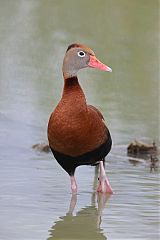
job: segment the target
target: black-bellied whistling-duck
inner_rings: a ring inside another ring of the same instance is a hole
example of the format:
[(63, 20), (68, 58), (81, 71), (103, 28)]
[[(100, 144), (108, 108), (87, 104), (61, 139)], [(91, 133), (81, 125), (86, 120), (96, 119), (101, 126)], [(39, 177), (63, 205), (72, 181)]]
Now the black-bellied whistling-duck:
[(111, 149), (112, 142), (110, 134), (103, 117), (99, 110), (92, 106), (87, 104), (84, 93), (78, 81), (77, 74), (78, 70), (88, 67), (95, 68), (105, 71), (113, 71), (109, 67), (100, 62), (96, 57), (93, 51), (89, 48), (83, 45), (75, 43), (70, 45), (67, 50), (64, 59), (62, 68), (64, 79), (64, 85), (62, 97), (60, 101), (52, 114), (51, 114), (48, 125), (48, 135), (49, 145), (55, 158), (62, 167), (70, 176), (72, 193), (77, 193), (77, 184), (74, 175), (76, 167), (83, 165), (94, 165), (99, 163), (100, 167), (99, 185), (96, 191), (112, 193), (112, 189), (107, 178), (104, 168), (104, 159)]

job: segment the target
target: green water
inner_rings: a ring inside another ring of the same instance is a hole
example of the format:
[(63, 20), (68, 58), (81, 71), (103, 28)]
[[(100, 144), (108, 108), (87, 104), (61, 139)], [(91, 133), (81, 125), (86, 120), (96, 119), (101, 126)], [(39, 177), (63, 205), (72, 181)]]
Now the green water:
[[(150, 173), (149, 162), (133, 165), (126, 156), (126, 147), (135, 138), (151, 144), (154, 139), (159, 144), (159, 89), (158, 38), (158, 22), (159, 0), (139, 0), (80, 0), (0, 0), (0, 165), (0, 239), (7, 240), (26, 240), (57, 239), (61, 240), (104, 239), (114, 240), (125, 239), (158, 239), (160, 234), (158, 231), (159, 211), (158, 207), (159, 197), (158, 189), (159, 181), (158, 171)], [(94, 105), (102, 111), (110, 130), (114, 144), (111, 152), (107, 159), (106, 170), (115, 194), (108, 199), (96, 195), (95, 192), (97, 176), (93, 167), (81, 167), (77, 169), (76, 175), (79, 189), (76, 206), (72, 215), (67, 215), (71, 198), (69, 177), (59, 166), (51, 154), (40, 153), (33, 150), (30, 146), (39, 142), (47, 142), (46, 128), (49, 116), (59, 100), (63, 85), (61, 66), (67, 46), (74, 42), (79, 42), (87, 45), (92, 48), (98, 58), (113, 69), (112, 73), (101, 72), (94, 69), (83, 69), (78, 76), (89, 103)]]

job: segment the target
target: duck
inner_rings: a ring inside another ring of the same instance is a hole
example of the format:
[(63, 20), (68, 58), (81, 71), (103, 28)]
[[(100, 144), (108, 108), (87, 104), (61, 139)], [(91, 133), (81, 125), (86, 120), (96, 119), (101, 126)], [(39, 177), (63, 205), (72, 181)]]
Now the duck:
[(111, 150), (112, 142), (111, 136), (102, 114), (96, 107), (88, 104), (84, 93), (79, 83), (77, 75), (78, 71), (84, 68), (95, 68), (103, 71), (112, 72), (112, 69), (108, 66), (102, 63), (91, 49), (85, 45), (77, 43), (70, 44), (66, 51), (63, 62), (62, 69), (64, 81), (64, 84), (61, 98), (51, 115), (48, 122), (48, 138), (49, 146), (55, 158), (61, 167), (67, 172), (70, 177), (71, 189), (72, 194), (77, 194), (78, 189), (75, 175), (75, 171), (78, 166), (84, 165), (99, 166), (99, 174), (97, 192), (113, 194), (113, 191), (105, 171), (105, 158)]

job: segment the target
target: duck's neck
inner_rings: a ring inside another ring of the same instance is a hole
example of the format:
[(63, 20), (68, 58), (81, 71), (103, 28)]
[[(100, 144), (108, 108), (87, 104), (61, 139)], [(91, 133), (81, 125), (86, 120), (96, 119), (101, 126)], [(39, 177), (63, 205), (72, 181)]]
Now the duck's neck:
[(72, 101), (73, 105), (78, 105), (76, 104), (83, 106), (85, 105), (86, 107), (86, 101), (84, 93), (78, 81), (78, 80), (77, 76), (72, 76), (74, 77), (64, 78), (64, 85), (62, 99), (67, 99), (68, 102)]
[(64, 90), (72, 90), (76, 87), (77, 88), (81, 88), (79, 84), (77, 76), (72, 76), (74, 77), (64, 78)]
[(63, 96), (63, 97), (67, 95), (71, 95), (73, 98), (73, 96), (78, 94), (79, 95), (82, 97), (85, 97), (82, 89), (78, 81), (78, 80), (77, 76), (72, 76), (74, 77), (64, 78), (64, 81)]

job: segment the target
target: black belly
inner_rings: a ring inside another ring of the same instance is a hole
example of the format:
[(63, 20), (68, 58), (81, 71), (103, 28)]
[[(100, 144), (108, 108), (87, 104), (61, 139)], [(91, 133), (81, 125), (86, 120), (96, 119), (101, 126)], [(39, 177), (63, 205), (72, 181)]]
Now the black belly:
[(108, 132), (108, 139), (100, 146), (94, 150), (91, 151), (83, 154), (79, 156), (74, 157), (60, 153), (51, 148), (53, 154), (55, 158), (65, 171), (70, 175), (74, 175), (74, 174), (76, 167), (80, 166), (81, 165), (94, 165), (105, 158), (105, 157), (110, 151), (112, 144), (112, 140), (109, 131)]

